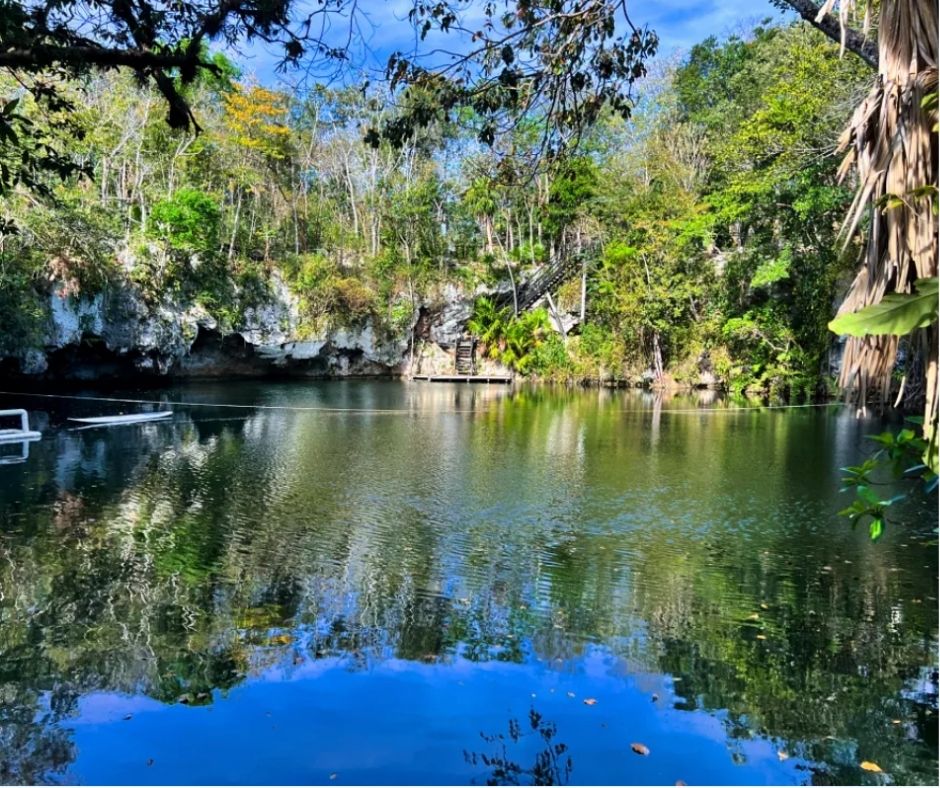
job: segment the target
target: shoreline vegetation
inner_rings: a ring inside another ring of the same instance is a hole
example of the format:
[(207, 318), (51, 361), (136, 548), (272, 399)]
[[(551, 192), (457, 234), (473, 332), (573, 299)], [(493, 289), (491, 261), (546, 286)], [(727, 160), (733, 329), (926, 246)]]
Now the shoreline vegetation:
[[(532, 380), (679, 390), (716, 386), (736, 396), (777, 401), (807, 401), (835, 397), (842, 341), (826, 329), (854, 273), (861, 246), (855, 240), (844, 249), (838, 231), (854, 191), (841, 181), (833, 142), (871, 76), (867, 67), (806, 23), (772, 24), (769, 19), (745, 35), (706, 39), (680, 61), (652, 63), (629, 121), (608, 112), (587, 132), (578, 153), (537, 172), (527, 166), (539, 144), (538, 129), (523, 122), (491, 148), (478, 142), (474, 114), (432, 122), (399, 146), (365, 143), (361, 129), (391, 121), (385, 87), (340, 90), (319, 86), (290, 94), (263, 87), (218, 54), (218, 71), (189, 85), (186, 96), (202, 123), (202, 133), (166, 127), (155, 92), (119, 69), (63, 84), (75, 107), (67, 135), (58, 124), (42, 128), (54, 145), (89, 173), (50, 183), (48, 199), (19, 189), (6, 194), (0, 253), (0, 373), (39, 385), (143, 378), (165, 379), (236, 376), (381, 377), (454, 373), (456, 343), (464, 336), (475, 343), (477, 367)], [(513, 314), (520, 292), (547, 269), (570, 258), (580, 260), (580, 269), (543, 293), (532, 308)], [(915, 407), (923, 388), (908, 381), (904, 406)], [(26, 101), (21, 109), (41, 125), (45, 116)]]
[[(419, 379), (407, 372), (344, 375), (330, 374), (300, 374), (281, 371), (227, 375), (141, 375), (131, 378), (78, 378), (53, 380), (21, 376), (4, 379), (3, 385), (8, 388), (7, 394), (54, 396), (61, 391), (67, 400), (67, 393), (91, 389), (105, 392), (141, 388), (145, 390), (223, 382), (287, 383), (307, 381), (323, 383), (367, 381), (411, 383), (435, 387), (439, 382)], [(630, 379), (592, 378), (559, 380), (545, 377), (513, 375), (508, 382), (492, 382), (492, 376), (480, 375), (481, 382), (456, 380), (455, 385), (481, 385), (513, 392), (531, 388), (551, 390), (582, 390), (599, 389), (643, 392), (665, 400), (696, 395), (707, 405), (720, 400), (757, 407), (794, 405), (798, 407), (809, 405), (836, 405), (847, 400), (835, 390), (810, 397), (784, 398), (763, 394), (735, 394), (722, 384), (696, 384), (668, 379), (660, 382), (644, 380), (638, 377)], [(904, 414), (903, 407), (896, 411)]]

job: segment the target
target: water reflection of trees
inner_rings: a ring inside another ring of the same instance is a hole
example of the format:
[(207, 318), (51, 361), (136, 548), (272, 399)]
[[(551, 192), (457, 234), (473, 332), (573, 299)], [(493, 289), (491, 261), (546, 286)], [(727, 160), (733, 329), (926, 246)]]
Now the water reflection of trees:
[[(568, 660), (597, 641), (640, 669), (673, 674), (683, 708), (727, 709), (728, 737), (774, 736), (812, 760), (845, 765), (816, 779), (857, 780), (852, 753), (839, 742), (857, 741), (900, 781), (920, 782), (936, 757), (936, 682), (921, 679), (935, 652), (935, 601), (919, 596), (935, 584), (936, 560), (915, 538), (887, 540), (878, 549), (834, 539), (816, 508), (832, 489), (818, 469), (838, 466), (828, 435), (809, 444), (807, 424), (793, 418), (742, 416), (683, 419), (661, 412), (657, 443), (636, 451), (650, 415), (609, 393), (555, 396), (533, 391), (515, 407), (496, 397), (478, 413), (452, 415), (447, 424), (403, 418), (256, 416), (134, 432), (134, 440), (117, 440), (105, 433), (67, 433), (41, 447), (50, 457), (16, 468), (12, 484), (1, 491), (0, 600), (0, 780), (30, 782), (66, 768), (73, 755), (61, 724), (75, 713), (77, 697), (92, 690), (138, 691), (167, 702), (210, 698), (274, 664), (339, 656), (359, 666), (391, 656), (414, 660)], [(756, 461), (774, 465), (757, 485), (744, 486)], [(907, 556), (915, 549), (931, 555), (925, 563)]]
[[(509, 719), (505, 733), (480, 733), (481, 738), (487, 746), (486, 752), (464, 751), (464, 758), (469, 765), (483, 767), (486, 772), (485, 784), (490, 785), (566, 785), (573, 769), (573, 760), (565, 743), (556, 740), (558, 732), (556, 723), (545, 719), (536, 709), (530, 708), (526, 726), (514, 718)], [(527, 738), (535, 741), (529, 748), (535, 750), (534, 755), (522, 752), (518, 745), (527, 743)], [(528, 767), (529, 758), (533, 759), (532, 765)]]

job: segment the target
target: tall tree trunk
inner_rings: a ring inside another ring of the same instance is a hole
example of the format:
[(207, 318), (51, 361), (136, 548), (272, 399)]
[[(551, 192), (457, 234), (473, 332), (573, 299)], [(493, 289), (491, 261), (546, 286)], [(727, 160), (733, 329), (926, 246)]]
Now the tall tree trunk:
[(237, 199), (231, 234), (227, 258), (231, 260), (234, 254), (234, 248), (236, 241), (242, 201), (242, 190), (236, 186), (237, 194)]
[(535, 246), (534, 223), (534, 205), (530, 204), (528, 212), (528, 234), (530, 250), (530, 260), (532, 265), (535, 266)]
[(354, 237), (358, 240), (360, 234), (359, 227), (359, 215), (356, 202), (356, 195), (353, 181), (347, 154), (344, 160), (344, 167), (347, 185), (349, 193), (350, 204), (353, 222), (353, 227)]
[(586, 304), (587, 282), (587, 265), (586, 260), (582, 259), (581, 274), (580, 308), (580, 321), (583, 325), (586, 315)]
[[(652, 334), (652, 359), (653, 363), (655, 380), (659, 383), (663, 382), (664, 374), (664, 368), (660, 334), (658, 330), (653, 329)], [(644, 257), (643, 262), (646, 276), (648, 292), (652, 299), (651, 273), (646, 259)]]
[(664, 371), (662, 350), (661, 346), (660, 335), (658, 331), (654, 331), (652, 339), (652, 353), (655, 379), (658, 383), (662, 383), (664, 376)]
[(519, 313), (518, 294), (517, 288), (511, 265), (507, 255), (506, 260), (506, 265), (509, 275), (512, 289), (513, 299), (514, 317), (517, 317)]
[(586, 302), (587, 280), (587, 262), (583, 255), (583, 248), (581, 226), (577, 228), (576, 244), (577, 242), (577, 252), (581, 257), (581, 280), (580, 303), (580, 321), (583, 325), (586, 315)]

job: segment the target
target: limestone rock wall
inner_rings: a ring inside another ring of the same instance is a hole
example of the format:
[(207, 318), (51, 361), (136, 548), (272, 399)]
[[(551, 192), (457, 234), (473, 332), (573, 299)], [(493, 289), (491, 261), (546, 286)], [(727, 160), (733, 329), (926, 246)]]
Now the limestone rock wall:
[(0, 375), (37, 380), (97, 380), (142, 377), (207, 377), (289, 375), (324, 377), (349, 376), (396, 376), (408, 374), (410, 369), (445, 374), (454, 372), (454, 345), (465, 329), (477, 293), (466, 292), (453, 285), (445, 285), (416, 308), (409, 324), (394, 334), (369, 319), (358, 325), (325, 330), (312, 337), (302, 322), (297, 296), (277, 277), (271, 284), (272, 297), (265, 303), (246, 309), (236, 325), (224, 328), (205, 308), (168, 298), (155, 305), (147, 303), (130, 285), (88, 298), (49, 293), (48, 320), (43, 334), (32, 346), (19, 348), (0, 361)]

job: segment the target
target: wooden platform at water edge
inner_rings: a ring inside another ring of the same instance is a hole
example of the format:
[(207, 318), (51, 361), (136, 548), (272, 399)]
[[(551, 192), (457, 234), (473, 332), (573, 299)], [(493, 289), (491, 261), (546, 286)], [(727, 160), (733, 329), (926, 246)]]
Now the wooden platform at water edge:
[(512, 377), (508, 375), (461, 375), (457, 374), (453, 375), (428, 375), (418, 374), (413, 376), (414, 380), (430, 382), (473, 383), (483, 383), (510, 384), (512, 381)]

